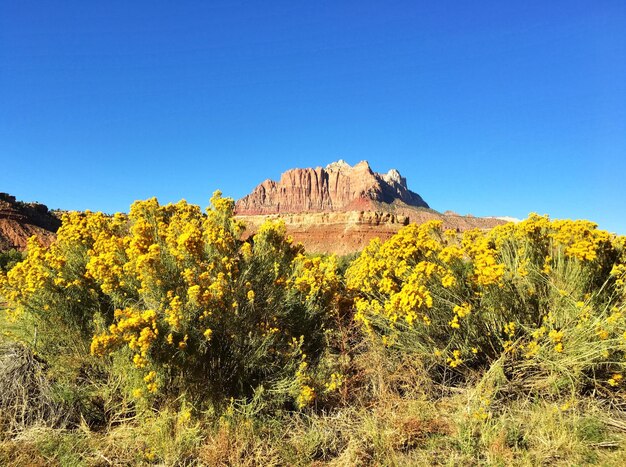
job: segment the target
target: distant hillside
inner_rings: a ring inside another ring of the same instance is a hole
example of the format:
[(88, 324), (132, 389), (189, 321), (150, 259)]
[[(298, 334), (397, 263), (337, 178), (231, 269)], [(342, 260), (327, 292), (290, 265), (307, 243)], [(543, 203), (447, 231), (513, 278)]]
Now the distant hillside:
[(13, 249), (22, 250), (26, 248), (28, 238), (34, 235), (38, 237), (43, 244), (48, 245), (55, 239), (55, 233), (61, 225), (60, 219), (53, 214), (45, 205), (37, 203), (28, 203), (17, 201), (15, 197), (5, 193), (0, 193), (0, 251), (5, 251)]

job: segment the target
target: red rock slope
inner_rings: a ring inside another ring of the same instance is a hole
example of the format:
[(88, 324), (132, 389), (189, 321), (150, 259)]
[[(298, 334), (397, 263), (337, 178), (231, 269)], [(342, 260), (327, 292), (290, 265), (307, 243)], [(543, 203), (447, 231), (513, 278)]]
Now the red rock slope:
[(28, 238), (34, 235), (38, 237), (43, 244), (48, 245), (55, 239), (55, 233), (61, 225), (61, 221), (49, 211), (45, 205), (34, 203), (26, 203), (18, 201), (12, 196), (5, 193), (0, 193), (0, 251), (6, 251), (12, 249), (25, 250)]

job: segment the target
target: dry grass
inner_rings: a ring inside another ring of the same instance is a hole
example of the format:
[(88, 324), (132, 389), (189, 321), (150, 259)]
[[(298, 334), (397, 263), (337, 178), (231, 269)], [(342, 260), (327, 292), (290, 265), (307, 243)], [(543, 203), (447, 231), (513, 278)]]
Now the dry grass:
[(53, 426), (61, 426), (67, 417), (67, 411), (55, 400), (50, 382), (46, 375), (47, 365), (24, 345), (17, 343), (12, 344), (5, 344), (0, 347), (0, 424), (5, 434), (16, 433), (27, 427), (39, 424)]
[(156, 414), (142, 421), (130, 422), (97, 434), (85, 426), (70, 430), (56, 429), (34, 426), (0, 443), (0, 465), (145, 465), (274, 466), (482, 465), (623, 465), (626, 443), (623, 414), (610, 412), (594, 400), (580, 400), (573, 406), (564, 409), (562, 401), (548, 402), (521, 400), (503, 406), (487, 420), (474, 420), (470, 414), (471, 388), (461, 393), (437, 399), (405, 398), (390, 392), (385, 400), (372, 401), (373, 405), (340, 409), (331, 413), (285, 414), (271, 418), (232, 417), (227, 420), (200, 416), (201, 420), (182, 425), (177, 421), (179, 414), (172, 412)]

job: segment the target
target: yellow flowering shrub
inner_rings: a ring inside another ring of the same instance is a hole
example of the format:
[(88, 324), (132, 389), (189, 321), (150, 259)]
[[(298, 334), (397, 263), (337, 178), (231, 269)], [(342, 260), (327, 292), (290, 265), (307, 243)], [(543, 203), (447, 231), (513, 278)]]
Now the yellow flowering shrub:
[(550, 368), (567, 369), (570, 361), (580, 380), (606, 375), (603, 385), (607, 387), (617, 386), (611, 375), (623, 372), (626, 331), (624, 289), (626, 270), (624, 239), (597, 229), (596, 225), (587, 221), (551, 220), (546, 216), (533, 215), (518, 224), (509, 223), (488, 231), (474, 230), (458, 234), (454, 231), (444, 231), (440, 222), (407, 226), (386, 242), (373, 241), (350, 266), (346, 273), (347, 286), (355, 296), (355, 320), (368, 334), (379, 338), (382, 345), (419, 354), (433, 372), (442, 377), (487, 365), (504, 355), (527, 371), (548, 360), (563, 362)]
[(10, 304), (9, 312), (13, 319), (19, 319), (23, 316), (34, 319), (35, 326), (39, 329), (38, 342), (52, 351), (52, 347), (59, 347), (63, 353), (67, 351), (66, 347), (76, 348), (88, 340), (93, 333), (95, 316), (102, 316), (106, 319), (111, 317), (113, 311), (110, 306), (110, 300), (101, 290), (99, 284), (90, 277), (86, 268), (91, 248), (99, 236), (111, 236), (118, 225), (103, 214), (86, 211), (85, 213), (70, 212), (63, 215), (63, 223), (57, 234), (57, 240), (48, 248), (41, 247), (35, 236), (29, 239), (25, 258), (6, 273), (0, 273), (0, 293)]
[[(323, 331), (329, 308), (337, 299), (340, 284), (335, 257), (313, 258), (304, 256), (302, 248), (287, 237), (284, 224), (267, 222), (252, 239), (242, 240), (243, 225), (233, 217), (234, 201), (216, 192), (206, 212), (184, 201), (161, 206), (155, 198), (133, 203), (128, 215), (107, 216), (100, 213), (70, 213), (65, 216), (56, 242), (47, 250), (31, 240), (26, 259), (1, 279), (1, 294), (11, 303), (14, 314), (24, 313), (63, 318), (67, 327), (76, 326), (92, 355), (101, 359), (114, 354), (127, 361), (142, 383), (131, 391), (136, 396), (186, 392), (198, 398), (218, 400), (224, 396), (249, 396), (258, 385), (270, 385), (285, 378), (296, 378), (300, 353), (317, 356), (324, 342)], [(293, 347), (293, 338), (298, 340), (297, 353)], [(298, 404), (313, 395), (310, 390)]]

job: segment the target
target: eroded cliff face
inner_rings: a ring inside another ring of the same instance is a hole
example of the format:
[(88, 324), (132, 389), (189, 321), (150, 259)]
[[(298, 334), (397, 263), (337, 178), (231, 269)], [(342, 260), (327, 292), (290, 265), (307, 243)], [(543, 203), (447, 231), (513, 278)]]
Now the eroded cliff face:
[(348, 211), (355, 210), (375, 210), (376, 203), (390, 204), (399, 201), (409, 206), (428, 208), (427, 203), (417, 194), (409, 190), (404, 179), (395, 168), (385, 174), (380, 174), (372, 171), (367, 161), (362, 161), (353, 167), (341, 160), (325, 167), (293, 169), (283, 173), (279, 181), (266, 180), (255, 188), (253, 192), (238, 201), (235, 210), (237, 215), (251, 215), (289, 213)]
[(281, 219), (285, 222), (288, 234), (304, 245), (307, 251), (314, 253), (327, 253), (346, 254), (362, 250), (373, 238), (388, 239), (409, 223), (423, 223), (430, 220), (441, 220), (445, 229), (466, 230), (475, 228), (488, 229), (505, 222), (495, 218), (479, 218), (471, 216), (462, 216), (449, 212), (442, 214), (428, 208), (427, 203), (417, 194), (409, 190), (405, 180), (395, 168), (384, 174), (373, 172), (366, 160), (352, 167), (341, 160), (323, 168), (293, 169), (284, 173), (278, 182), (267, 180), (256, 187), (254, 191), (236, 203), (235, 214), (247, 225), (247, 235), (252, 235), (266, 219)]
[(0, 251), (4, 251), (12, 249), (24, 250), (27, 245), (27, 240), (34, 235), (46, 246), (50, 244), (55, 238), (55, 233), (61, 225), (61, 221), (49, 211), (46, 206), (38, 203), (25, 203), (17, 201), (14, 197), (5, 193), (0, 193)]

